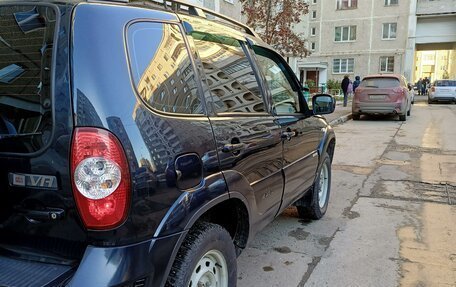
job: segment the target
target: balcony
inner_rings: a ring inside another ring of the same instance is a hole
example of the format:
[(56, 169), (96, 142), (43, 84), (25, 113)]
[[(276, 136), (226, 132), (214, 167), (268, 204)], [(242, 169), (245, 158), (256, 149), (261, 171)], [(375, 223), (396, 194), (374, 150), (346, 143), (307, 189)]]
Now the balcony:
[(423, 15), (434, 15), (443, 14), (456, 13), (456, 7), (454, 4), (454, 0), (418, 0), (417, 3), (417, 8), (416, 13), (418, 16)]

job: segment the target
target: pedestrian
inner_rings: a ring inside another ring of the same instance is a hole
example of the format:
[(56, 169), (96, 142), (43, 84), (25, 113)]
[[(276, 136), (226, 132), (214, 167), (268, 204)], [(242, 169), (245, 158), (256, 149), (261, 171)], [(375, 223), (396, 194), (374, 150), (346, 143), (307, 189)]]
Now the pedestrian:
[(348, 95), (351, 96), (352, 96), (353, 92), (353, 84), (351, 80), (350, 79), (349, 84), (347, 90)]
[(429, 80), (426, 76), (422, 82), (423, 83), (422, 86), (422, 95), (427, 95), (427, 89), (429, 85)]
[(419, 78), (419, 79), (416, 84), (417, 89), (418, 91), (418, 95), (421, 95), (422, 93), (423, 83), (422, 78)]
[(353, 92), (355, 92), (357, 87), (359, 86), (361, 81), (360, 80), (360, 76), (356, 76), (355, 79), (355, 81), (353, 83)]
[(350, 80), (348, 75), (345, 75), (344, 78), (341, 83), (341, 88), (343, 92), (344, 98), (343, 106), (345, 107), (347, 106), (348, 96), (348, 87), (350, 83)]

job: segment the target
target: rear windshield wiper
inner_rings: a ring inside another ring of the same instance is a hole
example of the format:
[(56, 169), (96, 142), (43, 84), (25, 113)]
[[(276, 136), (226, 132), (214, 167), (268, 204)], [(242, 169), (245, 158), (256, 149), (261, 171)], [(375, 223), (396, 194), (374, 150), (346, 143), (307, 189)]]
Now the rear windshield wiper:
[(43, 134), (40, 132), (36, 132), (38, 133), (32, 133), (14, 134), (0, 134), (0, 140), (5, 139), (18, 138), (22, 137), (26, 137), (39, 135)]

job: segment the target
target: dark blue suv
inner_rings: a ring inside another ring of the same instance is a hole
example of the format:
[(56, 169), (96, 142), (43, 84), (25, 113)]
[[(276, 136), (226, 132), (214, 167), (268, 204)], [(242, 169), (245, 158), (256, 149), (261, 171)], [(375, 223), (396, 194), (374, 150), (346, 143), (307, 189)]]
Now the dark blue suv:
[(290, 205), (295, 205), (300, 217), (321, 218), (327, 210), (331, 179), (331, 165), (335, 144), (335, 134), (322, 115), (334, 111), (334, 99), (327, 95), (316, 95), (309, 104), (303, 95), (303, 88), (283, 58), (244, 25), (210, 11), (181, 2), (121, 1), (13, 1), (0, 3), (0, 286), (236, 286), (236, 258), (256, 233)]

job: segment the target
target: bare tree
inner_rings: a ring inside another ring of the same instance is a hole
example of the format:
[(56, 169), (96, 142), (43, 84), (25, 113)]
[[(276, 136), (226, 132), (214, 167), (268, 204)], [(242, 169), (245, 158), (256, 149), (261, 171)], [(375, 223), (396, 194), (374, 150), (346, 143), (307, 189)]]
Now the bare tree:
[(292, 28), (297, 24), (301, 22), (301, 16), (308, 13), (308, 4), (300, 0), (240, 0), (243, 6), (243, 13), (247, 18), (247, 25), (251, 26), (262, 38), (266, 42), (278, 50), (282, 55), (293, 56), (306, 56), (309, 52), (305, 47), (305, 41), (302, 35), (296, 33)]

